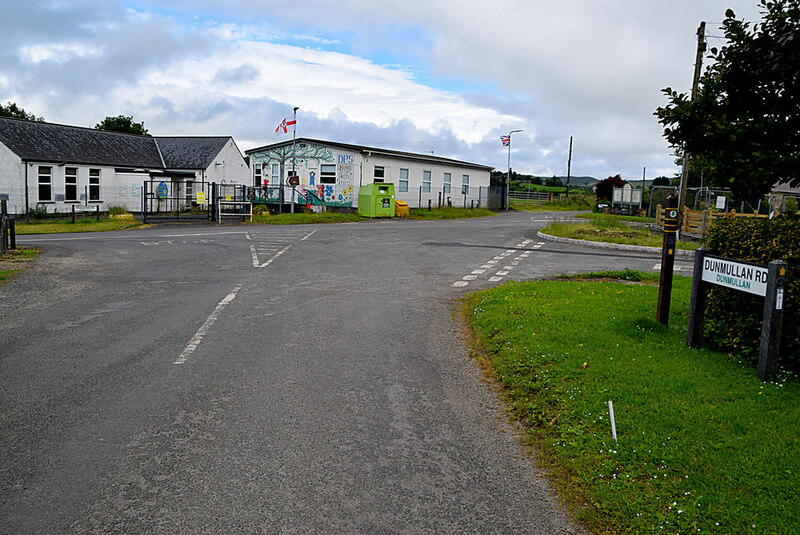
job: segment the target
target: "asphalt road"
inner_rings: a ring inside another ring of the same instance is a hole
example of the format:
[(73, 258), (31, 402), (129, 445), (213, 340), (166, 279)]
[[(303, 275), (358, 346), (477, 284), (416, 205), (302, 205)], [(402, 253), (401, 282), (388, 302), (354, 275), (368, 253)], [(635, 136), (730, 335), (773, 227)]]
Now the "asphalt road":
[(580, 533), (568, 519), (469, 354), (457, 310), (460, 295), (507, 281), (612, 268), (654, 269), (658, 255), (587, 248), (541, 241), (535, 233), (552, 214), (505, 214), (494, 218), (437, 222), (399, 220), (312, 226), (170, 226), (116, 233), (19, 237), (19, 244), (45, 248), (35, 267), (0, 287), (0, 533), (267, 533), (549, 533)]

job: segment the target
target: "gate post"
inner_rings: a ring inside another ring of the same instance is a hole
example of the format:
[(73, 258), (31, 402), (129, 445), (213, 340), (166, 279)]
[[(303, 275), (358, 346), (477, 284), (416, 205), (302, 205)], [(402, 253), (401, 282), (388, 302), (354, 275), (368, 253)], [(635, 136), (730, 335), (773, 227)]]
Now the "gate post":
[(767, 291), (765, 297), (764, 310), (758, 368), (758, 377), (765, 381), (769, 380), (773, 375), (779, 352), (785, 296), (787, 268), (787, 263), (781, 260), (773, 260), (768, 265)]

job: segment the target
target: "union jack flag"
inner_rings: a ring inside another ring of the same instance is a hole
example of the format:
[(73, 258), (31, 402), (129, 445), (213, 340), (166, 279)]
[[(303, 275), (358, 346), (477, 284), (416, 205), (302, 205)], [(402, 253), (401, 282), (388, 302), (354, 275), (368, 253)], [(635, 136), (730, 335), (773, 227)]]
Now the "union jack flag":
[(501, 136), (500, 138), (503, 146), (510, 146), (511, 140), (511, 136), (509, 135), (505, 136)]
[(280, 133), (281, 129), (284, 134), (288, 133), (288, 126), (296, 125), (296, 120), (287, 120), (287, 118), (284, 118), (280, 124), (277, 127), (275, 131), (276, 133)]

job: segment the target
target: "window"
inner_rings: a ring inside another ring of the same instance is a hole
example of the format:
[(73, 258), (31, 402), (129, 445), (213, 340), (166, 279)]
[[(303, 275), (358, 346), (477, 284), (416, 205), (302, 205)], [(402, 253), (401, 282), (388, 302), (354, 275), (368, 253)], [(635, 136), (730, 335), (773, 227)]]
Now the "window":
[(443, 182), (444, 183), (443, 192), (445, 195), (450, 194), (451, 190), (451, 173), (444, 173), (444, 177)]
[(423, 175), (422, 190), (423, 192), (428, 193), (431, 191), (431, 171), (423, 171)]
[(400, 168), (399, 171), (399, 192), (408, 192), (409, 180), (409, 170)]
[(65, 201), (69, 202), (78, 200), (77, 191), (77, 168), (73, 167), (65, 167)]
[(100, 201), (100, 169), (89, 169), (89, 201)]
[(467, 174), (463, 175), (462, 176), (462, 184), (465, 185), (469, 185), (469, 175), (465, 175)]
[(52, 201), (52, 167), (48, 166), (38, 166), (38, 198), (39, 202), (47, 202)]
[(320, 184), (336, 184), (336, 164), (320, 164)]
[(374, 166), (374, 172), (373, 177), (377, 179), (383, 179), (385, 176), (385, 168), (382, 166)]
[(462, 175), (462, 194), (467, 195), (469, 192), (469, 175), (464, 174), (466, 175)]
[(279, 176), (280, 174), (280, 164), (276, 163), (272, 165), (272, 169), (270, 183), (273, 184), (280, 184)]
[(261, 186), (262, 182), (262, 164), (260, 163), (255, 163), (254, 166), (254, 186), (259, 187), (257, 186)]

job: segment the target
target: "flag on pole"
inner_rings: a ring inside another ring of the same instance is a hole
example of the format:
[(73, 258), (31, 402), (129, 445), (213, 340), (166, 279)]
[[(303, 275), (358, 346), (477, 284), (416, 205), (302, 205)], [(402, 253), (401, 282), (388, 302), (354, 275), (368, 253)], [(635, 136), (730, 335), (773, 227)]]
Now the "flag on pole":
[(275, 131), (277, 133), (281, 133), (281, 129), (284, 134), (288, 133), (288, 126), (296, 125), (296, 120), (293, 119), (291, 120), (284, 118), (280, 124), (277, 127)]
[(500, 138), (503, 146), (510, 146), (511, 140), (511, 136), (509, 135), (505, 135), (507, 136), (501, 136)]

